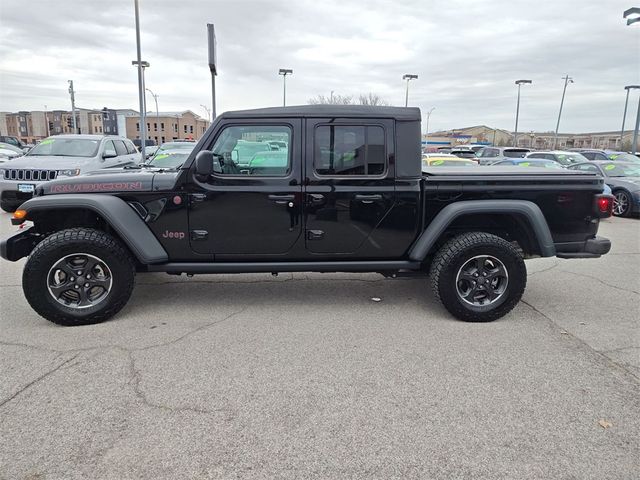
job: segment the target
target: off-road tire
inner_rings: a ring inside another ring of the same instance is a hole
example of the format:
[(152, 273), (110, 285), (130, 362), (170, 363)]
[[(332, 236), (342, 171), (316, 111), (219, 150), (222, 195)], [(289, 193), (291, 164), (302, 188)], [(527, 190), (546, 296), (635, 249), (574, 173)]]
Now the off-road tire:
[[(135, 266), (132, 256), (119, 240), (102, 231), (85, 228), (72, 228), (53, 233), (38, 244), (31, 253), (24, 268), (22, 282), (24, 294), (31, 307), (44, 318), (59, 325), (72, 326), (93, 324), (106, 321), (120, 311), (127, 302), (133, 289), (135, 276)], [(81, 253), (99, 257), (109, 268), (112, 279), (112, 285), (106, 297), (96, 305), (81, 309), (68, 307), (60, 303), (49, 293), (48, 284), (49, 271), (56, 262), (68, 255)]]
[[(467, 322), (490, 322), (503, 316), (513, 309), (520, 300), (525, 289), (527, 277), (526, 269), (523, 258), (519, 250), (511, 243), (497, 236), (482, 232), (471, 232), (462, 234), (446, 242), (435, 255), (430, 268), (430, 276), (434, 293), (443, 305), (454, 317)], [(466, 262), (479, 255), (490, 255), (502, 262), (508, 274), (508, 283), (503, 295), (490, 305), (475, 306), (464, 302), (459, 295), (456, 283), (456, 278), (459, 271)]]

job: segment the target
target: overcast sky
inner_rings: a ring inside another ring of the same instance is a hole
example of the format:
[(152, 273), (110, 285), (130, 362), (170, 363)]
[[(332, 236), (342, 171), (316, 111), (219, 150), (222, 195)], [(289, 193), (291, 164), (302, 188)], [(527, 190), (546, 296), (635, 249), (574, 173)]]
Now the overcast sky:
[[(519, 131), (554, 130), (565, 73), (576, 81), (568, 87), (560, 130), (566, 132), (617, 130), (621, 125), (625, 84), (640, 84), (640, 23), (627, 27), (621, 13), (635, 3), (631, 0), (465, 0), (266, 0), (262, 1), (184, 0), (140, 0), (142, 55), (151, 65), (146, 74), (146, 86), (159, 95), (159, 110), (191, 110), (206, 117), (202, 104), (210, 105), (210, 78), (207, 63), (206, 22), (215, 23), (218, 43), (217, 111), (280, 105), (282, 101), (282, 78), (277, 75), (278, 68), (292, 68), (295, 74), (287, 80), (287, 104), (303, 104), (317, 94), (357, 95), (374, 91), (393, 105), (404, 105), (404, 72), (420, 75), (410, 86), (410, 105), (422, 107), (423, 113), (434, 106), (430, 131), (482, 124), (513, 130), (517, 93), (515, 79), (533, 79), (533, 84), (522, 87)], [(84, 108), (138, 108), (136, 71), (130, 62), (136, 57), (134, 0), (28, 0), (0, 0), (0, 111), (70, 109), (66, 80), (74, 79), (77, 105)], [(627, 127), (632, 129), (639, 93), (634, 93), (627, 119)], [(147, 106), (153, 108), (153, 100), (149, 94)]]

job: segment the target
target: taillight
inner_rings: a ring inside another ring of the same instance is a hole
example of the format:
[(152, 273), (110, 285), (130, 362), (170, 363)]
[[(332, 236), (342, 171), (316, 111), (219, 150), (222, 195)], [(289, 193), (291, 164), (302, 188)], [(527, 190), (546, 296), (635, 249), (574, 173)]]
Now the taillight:
[(595, 212), (599, 218), (603, 218), (610, 217), (612, 214), (614, 203), (614, 197), (611, 195), (599, 194), (595, 196), (594, 204), (595, 202)]

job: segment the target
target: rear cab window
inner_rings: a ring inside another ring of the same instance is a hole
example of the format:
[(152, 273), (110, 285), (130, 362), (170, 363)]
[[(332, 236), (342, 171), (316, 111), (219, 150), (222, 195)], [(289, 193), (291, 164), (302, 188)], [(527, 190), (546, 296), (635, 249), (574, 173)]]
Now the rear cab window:
[(384, 127), (380, 125), (336, 125), (318, 124), (314, 132), (314, 151), (313, 166), (315, 173), (319, 176), (381, 176), (385, 174), (387, 169), (386, 154), (385, 131)]

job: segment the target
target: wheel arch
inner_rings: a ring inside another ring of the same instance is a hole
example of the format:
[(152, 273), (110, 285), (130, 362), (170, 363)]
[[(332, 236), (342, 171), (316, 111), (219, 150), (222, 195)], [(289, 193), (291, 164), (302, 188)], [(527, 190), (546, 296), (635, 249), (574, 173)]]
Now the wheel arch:
[(415, 261), (422, 261), (432, 252), (435, 247), (454, 234), (480, 230), (496, 234), (500, 231), (508, 232), (512, 240), (516, 240), (527, 255), (539, 255), (545, 257), (555, 256), (556, 252), (552, 236), (545, 218), (541, 210), (535, 203), (524, 200), (471, 200), (456, 202), (448, 205), (439, 212), (416, 241), (409, 252), (409, 259)]
[[(37, 227), (39, 218), (44, 222), (51, 222), (51, 216), (64, 212), (63, 227), (107, 227), (126, 245), (137, 260), (143, 264), (152, 264), (168, 262), (168, 256), (165, 250), (139, 215), (123, 200), (117, 197), (108, 195), (89, 194), (75, 195), (71, 194), (50, 196), (34, 197), (21, 205), (19, 209), (27, 211), (27, 220), (33, 220)], [(84, 219), (84, 223), (77, 219)], [(60, 229), (59, 225), (56, 230)]]

